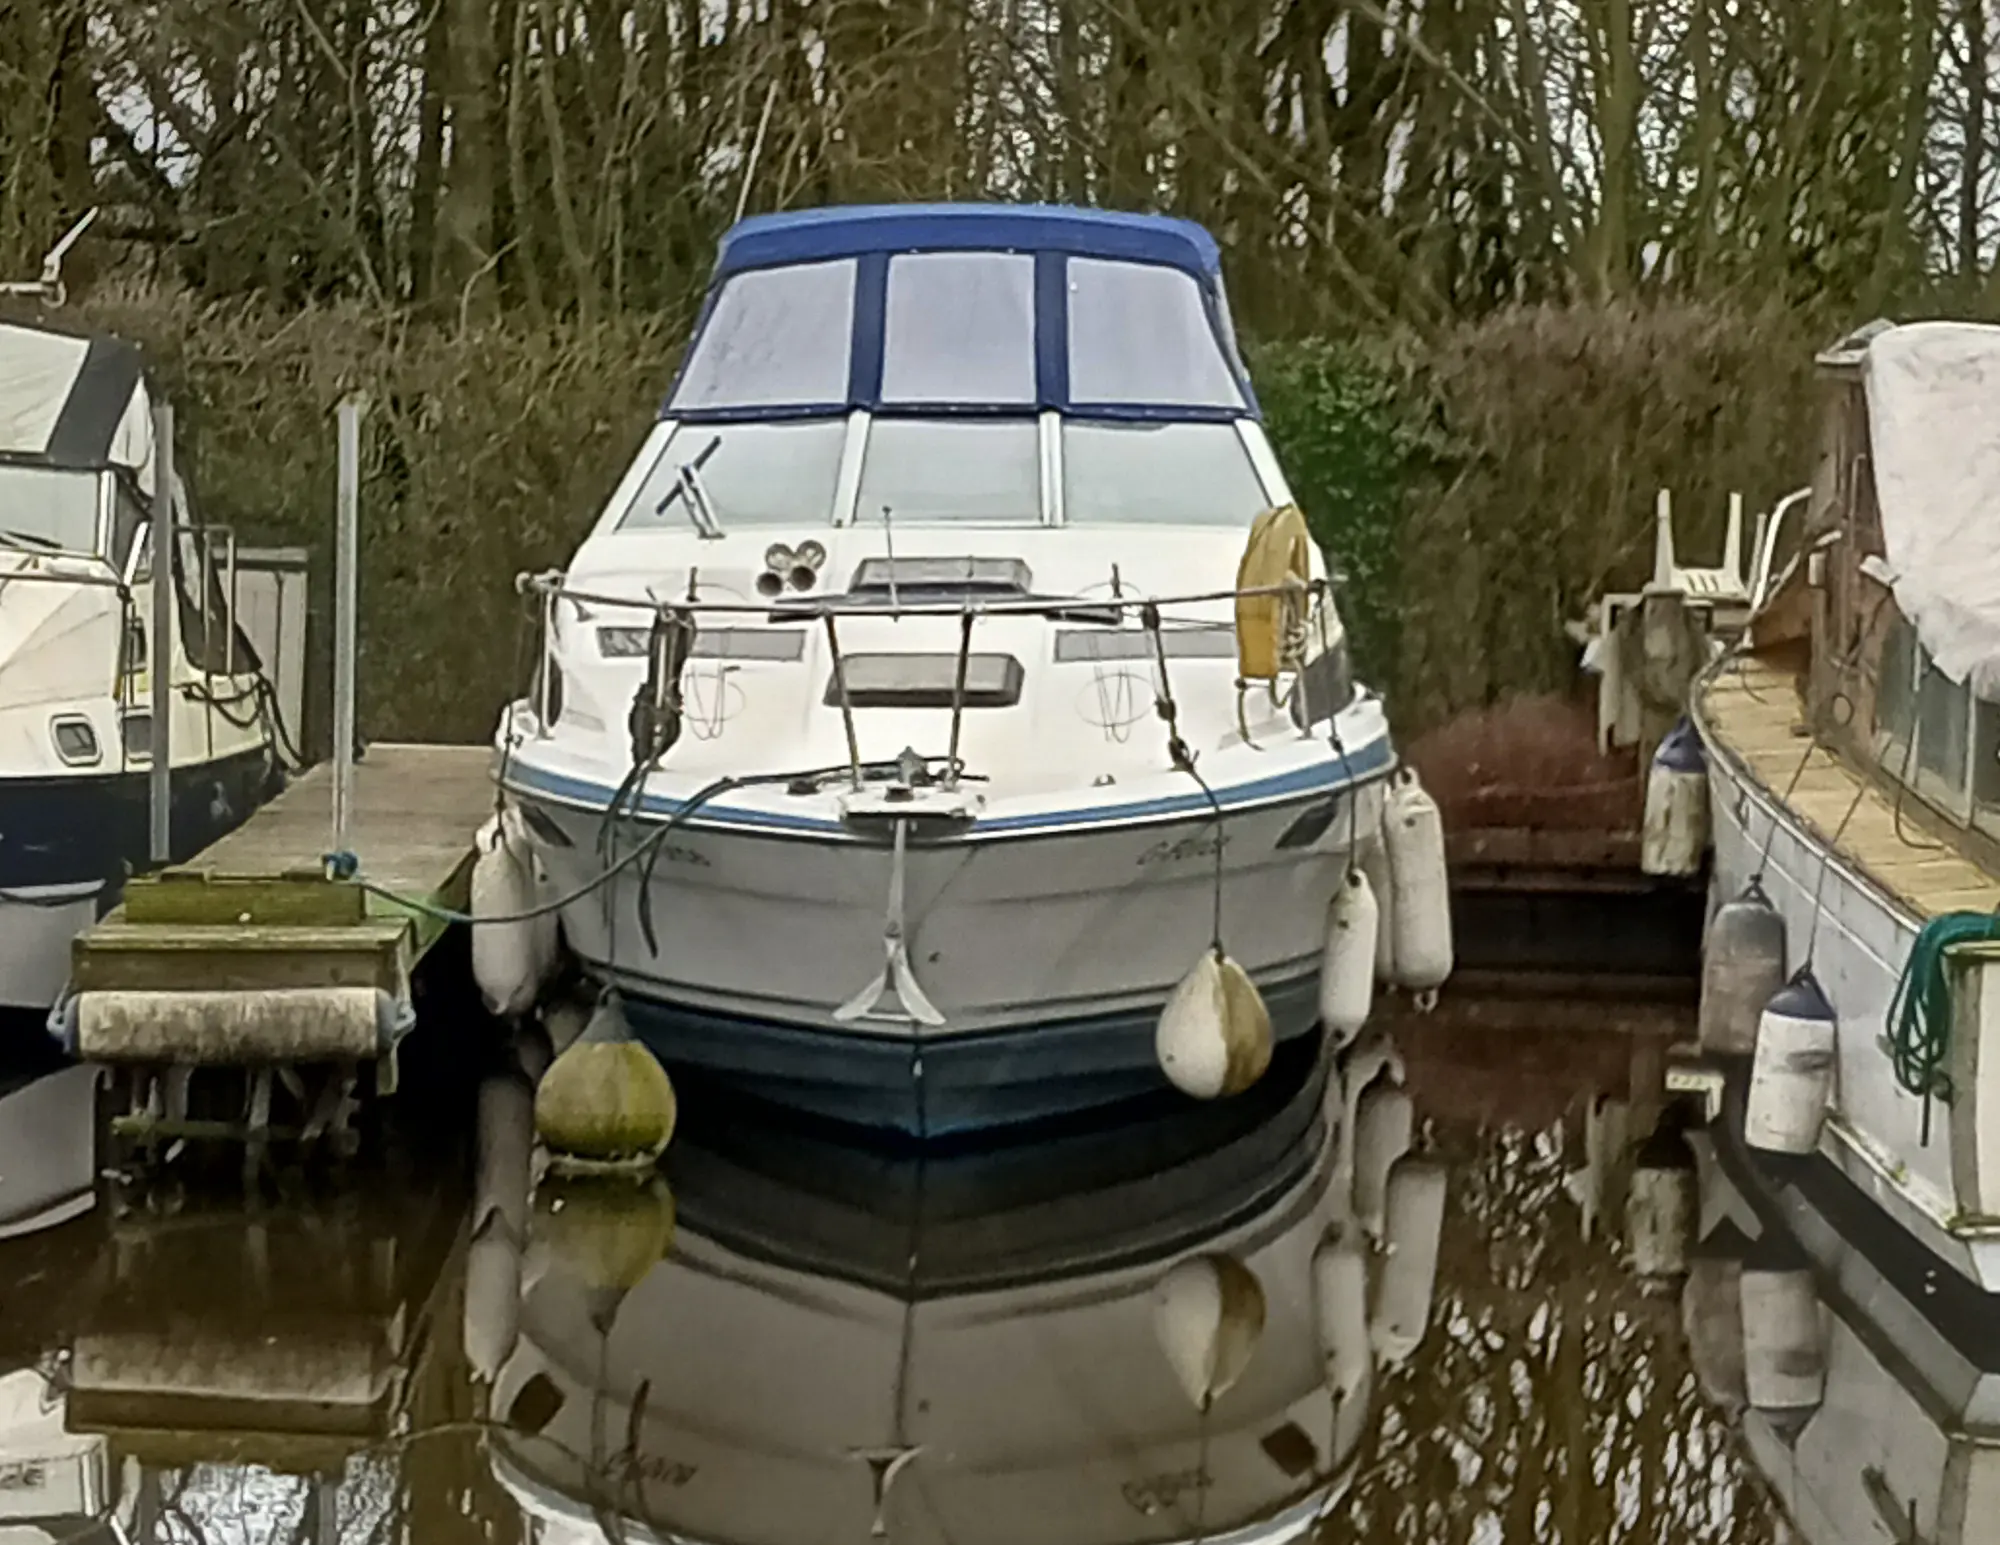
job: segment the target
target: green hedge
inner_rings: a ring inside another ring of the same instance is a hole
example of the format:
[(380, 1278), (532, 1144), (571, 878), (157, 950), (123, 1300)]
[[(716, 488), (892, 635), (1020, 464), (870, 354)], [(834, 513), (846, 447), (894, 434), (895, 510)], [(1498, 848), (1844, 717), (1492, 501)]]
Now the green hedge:
[[(1650, 555), (1653, 490), (1676, 487), (1689, 551), (1699, 559), (1717, 538), (1726, 491), (1741, 488), (1755, 510), (1805, 478), (1810, 440), (1809, 340), (1786, 315), (1681, 309), (1521, 309), (1466, 326), (1423, 348), (1361, 340), (1265, 343), (1251, 357), (1270, 432), (1313, 530), (1349, 578), (1342, 600), (1363, 672), (1388, 691), (1400, 727), (1412, 732), (1470, 706), (1567, 684), (1575, 653), (1562, 628), (1607, 583), (1636, 584)], [(646, 432), (676, 362), (680, 340), (668, 321), (637, 316), (597, 325), (504, 323), (462, 331), (344, 307), (277, 314), (138, 291), (97, 294), (68, 319), (137, 339), (179, 405), (183, 444), (208, 514), (236, 525), (244, 541), (308, 544), (324, 576), (334, 496), (332, 408), (349, 388), (372, 399), (364, 481), (362, 725), (370, 737), (483, 739), (522, 678), (523, 608), (512, 587), (517, 572), (564, 563)]]

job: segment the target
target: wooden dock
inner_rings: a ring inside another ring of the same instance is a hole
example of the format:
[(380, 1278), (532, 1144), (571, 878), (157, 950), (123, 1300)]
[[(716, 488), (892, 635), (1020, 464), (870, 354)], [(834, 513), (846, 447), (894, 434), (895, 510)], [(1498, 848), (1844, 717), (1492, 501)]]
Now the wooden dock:
[[(330, 864), (332, 768), (314, 768), (192, 861), (129, 882), (122, 904), (77, 939), (73, 949), (71, 1020), (78, 1056), (128, 1072), (130, 1107), (113, 1125), (127, 1136), (287, 1135), (270, 1121), (272, 1074), (294, 1092), (305, 1111), (295, 1136), (344, 1127), (356, 1069), (372, 1064), (378, 1091), (394, 1089), (396, 1043), (412, 1021), (412, 972), (447, 926), (434, 915), (373, 892), (361, 881), (428, 906), (462, 912), (467, 907), (475, 831), (494, 805), (488, 747), (383, 743), (370, 748), (355, 768), (348, 848), (359, 859), (359, 878), (338, 877)], [(191, 1070), (208, 1067), (250, 1069), (248, 1104), (241, 1119), (204, 1117), (187, 1103)], [(308, 1068), (335, 1069), (337, 1090), (316, 1099), (304, 1088)]]

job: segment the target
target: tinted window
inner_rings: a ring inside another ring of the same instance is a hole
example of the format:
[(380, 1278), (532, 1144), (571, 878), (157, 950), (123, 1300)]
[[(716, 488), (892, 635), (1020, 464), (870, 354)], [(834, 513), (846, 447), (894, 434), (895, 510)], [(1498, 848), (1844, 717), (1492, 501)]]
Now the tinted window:
[(852, 259), (740, 273), (728, 280), (694, 346), (673, 403), (682, 409), (785, 405), (844, 404), (848, 396), (849, 357), (854, 315), (855, 265)]
[(1035, 401), (1034, 259), (1023, 254), (975, 253), (901, 254), (890, 261), (887, 275), (882, 396), (887, 401), (1028, 404)]

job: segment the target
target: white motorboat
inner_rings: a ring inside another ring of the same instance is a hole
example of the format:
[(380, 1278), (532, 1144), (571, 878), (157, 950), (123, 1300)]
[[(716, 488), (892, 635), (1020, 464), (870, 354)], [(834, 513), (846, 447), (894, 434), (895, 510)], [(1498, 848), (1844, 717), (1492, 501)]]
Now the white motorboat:
[[(709, 299), (661, 416), (564, 574), (531, 581), (545, 608), (545, 651), (536, 688), (506, 714), (497, 753), (548, 898), (563, 896), (566, 945), (590, 973), (618, 985), (637, 1030), (663, 1059), (750, 1082), (766, 1096), (851, 1122), (934, 1136), (1083, 1109), (1164, 1086), (1153, 1044), (1162, 1004), (1202, 953), (1220, 944), (1262, 990), (1280, 1040), (1313, 1029), (1330, 902), (1357, 854), (1383, 888), (1382, 809), (1397, 766), (1381, 699), (1353, 683), (1326, 563), (1304, 533), (1233, 339), (1215, 243), (1178, 219), (1038, 206), (896, 206), (818, 210), (744, 220), (723, 239)], [(1432, 912), (1443, 919), (1441, 842)]]
[(1752, 1059), (1754, 1143), (1829, 1164), (1935, 1255), (1988, 1293), (2000, 1291), (2000, 997), (2000, 919), (2000, 546), (1990, 514), (2000, 496), (2000, 427), (1992, 408), (2000, 382), (2000, 328), (1947, 323), (1868, 328), (1820, 358), (1830, 389), (1822, 458), (1812, 488), (1786, 503), (1806, 510), (1802, 550), (1785, 579), (1768, 580), (1778, 527), (1768, 524), (1749, 632), (1696, 682), (1691, 713), (1705, 753), (1713, 836), (1716, 917), (1709, 940), (1711, 986), (1743, 968), (1760, 912), (1776, 911), (1765, 990), (1785, 976), (1810, 978), (1762, 1015), (1703, 1014), (1710, 1051)]
[[(1431, 1312), (1445, 1176), (1433, 1159), (1354, 1134), (1381, 1126), (1357, 1108), (1401, 1093), (1376, 1080), (1383, 1059), (1355, 1058), (1332, 1080), (1302, 1046), (1274, 1067), (1250, 1120), (1229, 1103), (1076, 1138), (1060, 1159), (1040, 1147), (924, 1163), (920, 1178), (774, 1122), (718, 1121), (715, 1140), (690, 1131), (669, 1158), (672, 1201), (626, 1186), (568, 1188), (536, 1199), (524, 1257), (494, 1278), (519, 1285), (518, 1318), (493, 1345), (491, 1465), (541, 1539), (738, 1542), (777, 1545), (823, 1539), (1145, 1545), (1195, 1539), (1265, 1545), (1318, 1537), (1371, 1457), (1383, 1379), (1415, 1352)], [(672, 1232), (671, 1252), (650, 1267), (637, 1247)]]
[[(156, 653), (149, 591), (155, 463), (151, 399), (137, 350), (122, 340), (0, 325), (0, 1008), (49, 1009), (68, 980), (71, 940), (116, 901), (126, 876), (148, 863), (152, 723), (150, 667)], [(269, 692), (259, 657), (232, 620), (233, 541), (225, 531), (197, 526), (184, 478), (175, 477), (177, 616), (169, 619), (172, 696), (172, 857), (182, 861), (234, 827), (274, 791), (280, 778)]]

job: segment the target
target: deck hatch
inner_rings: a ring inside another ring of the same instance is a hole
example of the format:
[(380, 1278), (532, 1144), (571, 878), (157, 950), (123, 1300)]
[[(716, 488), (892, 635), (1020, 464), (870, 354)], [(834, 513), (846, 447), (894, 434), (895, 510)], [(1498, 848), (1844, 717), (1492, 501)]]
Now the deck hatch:
[[(843, 657), (848, 699), (855, 708), (951, 708), (960, 660), (956, 653), (856, 653)], [(963, 703), (968, 708), (1002, 708), (1019, 703), (1024, 673), (1020, 661), (1011, 654), (975, 653), (967, 658)], [(830, 672), (823, 700), (827, 706), (839, 706), (841, 699), (839, 682)]]
[(1023, 560), (1016, 558), (922, 556), (893, 558), (873, 557), (860, 561), (850, 584), (850, 596), (889, 596), (892, 587), (907, 599), (916, 599), (912, 592), (932, 596), (941, 591), (955, 597), (967, 594), (1026, 596), (1031, 594), (1032, 572)]

